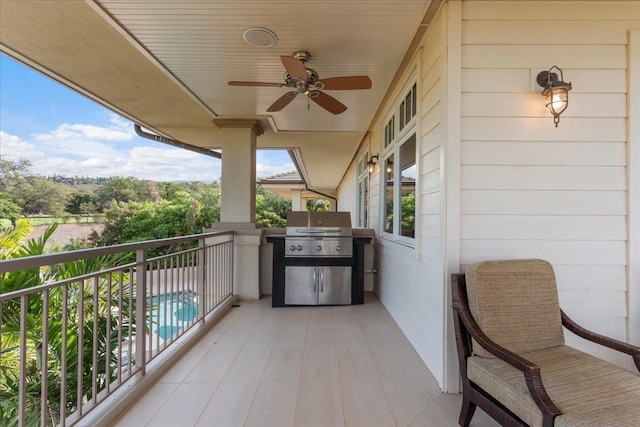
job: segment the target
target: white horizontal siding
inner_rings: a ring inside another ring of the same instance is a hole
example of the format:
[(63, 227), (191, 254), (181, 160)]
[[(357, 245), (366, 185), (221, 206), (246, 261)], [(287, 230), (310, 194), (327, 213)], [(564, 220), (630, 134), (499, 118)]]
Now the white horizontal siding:
[[(603, 141), (617, 141), (626, 142), (627, 138), (626, 127), (626, 118), (584, 118), (561, 117), (561, 125), (554, 127), (550, 113), (547, 117), (526, 118), (516, 117), (462, 117), (462, 140), (515, 141), (576, 141), (580, 142)], [(541, 96), (537, 102), (543, 103), (544, 100)]]
[(622, 142), (593, 142), (586, 145), (582, 142), (530, 141), (466, 141), (462, 144), (463, 148), (462, 163), (469, 165), (502, 165), (506, 164), (521, 165), (555, 165), (578, 166), (626, 166), (626, 144)]
[(549, 215), (545, 216), (529, 215), (475, 215), (461, 215), (462, 228), (461, 232), (465, 239), (538, 240), (570, 240), (597, 241), (626, 240), (626, 216), (555, 216)]
[[(462, 70), (462, 85), (463, 95), (470, 93), (500, 93), (521, 92), (533, 94), (539, 90), (536, 85), (532, 90), (531, 68), (548, 68), (552, 65), (545, 64), (540, 67), (528, 66), (524, 68), (468, 68)], [(571, 90), (571, 104), (573, 105), (573, 94), (586, 92), (591, 93), (616, 94), (627, 94), (626, 69), (586, 69), (568, 68), (562, 65), (568, 79), (579, 83)]]
[[(462, 114), (467, 117), (539, 117), (548, 118), (550, 113), (544, 102), (540, 92), (490, 93), (466, 93), (462, 95)], [(586, 118), (613, 117), (626, 117), (626, 97), (624, 93), (614, 94), (590, 93), (582, 93), (571, 90), (570, 95), (570, 107), (561, 118), (572, 117)]]
[(463, 55), (462, 64), (463, 68), (549, 68), (558, 62), (562, 68), (626, 69), (626, 47), (622, 45), (557, 45), (553, 46), (543, 45), (504, 45), (463, 45), (462, 50)]
[[(492, 259), (541, 258), (549, 260), (556, 270), (561, 303), (567, 314), (600, 332), (626, 341), (628, 308), (626, 279), (627, 257), (627, 169), (628, 165), (627, 34), (630, 29), (640, 28), (640, 3), (619, 1), (463, 1), (462, 45), (461, 246), (461, 262), (465, 269), (470, 263)], [(555, 65), (562, 67), (565, 81), (572, 81), (573, 89), (569, 94), (569, 105), (556, 129), (532, 74)], [(610, 353), (600, 351), (569, 333), (567, 342), (621, 364), (625, 361)]]
[(462, 190), (461, 214), (472, 214), (481, 215), (492, 214), (515, 215), (608, 215), (625, 215), (626, 209), (626, 196), (625, 191), (572, 191), (564, 189), (554, 191), (510, 189), (494, 189)]
[[(561, 291), (574, 291), (586, 293), (601, 291), (607, 291), (624, 292), (626, 289), (626, 269), (624, 265), (554, 265), (554, 271)], [(591, 315), (596, 315), (599, 313), (588, 313)], [(619, 315), (623, 315), (622, 311)]]
[(462, 189), (502, 189), (525, 190), (568, 190), (587, 191), (600, 190), (605, 191), (626, 190), (626, 167), (604, 166), (537, 166), (519, 165), (491, 166), (481, 166), (471, 165), (462, 167)]
[(626, 241), (560, 241), (538, 240), (499, 240), (495, 239), (473, 240), (463, 239), (461, 246), (461, 258), (463, 265), (489, 260), (541, 258), (545, 259), (554, 265), (564, 264), (571, 265), (585, 265), (626, 266)]
[[(462, 16), (463, 21), (480, 20), (533, 21), (539, 21), (552, 22), (558, 26), (564, 25), (568, 22), (579, 21), (586, 21), (596, 23), (600, 22), (617, 21), (625, 22), (631, 20), (640, 21), (640, 9), (635, 1), (620, 0), (582, 1), (533, 0), (527, 1), (474, 1), (463, 1)], [(509, 38), (513, 34), (501, 34), (505, 38)]]
[(526, 45), (557, 45), (561, 44), (582, 45), (625, 45), (627, 36), (626, 30), (634, 25), (634, 21), (607, 21), (603, 22), (583, 21), (567, 21), (560, 25), (556, 22), (550, 20), (548, 15), (544, 20), (515, 20), (501, 21), (497, 20), (477, 21), (469, 21), (463, 26), (462, 39), (464, 44), (500, 45), (505, 43), (505, 34), (509, 35), (508, 40), (509, 44)]

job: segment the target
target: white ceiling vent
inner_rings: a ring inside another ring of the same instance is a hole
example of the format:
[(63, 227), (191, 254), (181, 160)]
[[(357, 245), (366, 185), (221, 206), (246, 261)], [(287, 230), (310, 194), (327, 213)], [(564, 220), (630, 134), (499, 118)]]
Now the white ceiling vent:
[(246, 29), (243, 33), (243, 38), (250, 46), (265, 48), (274, 46), (277, 42), (277, 37), (275, 33), (269, 29), (256, 27)]

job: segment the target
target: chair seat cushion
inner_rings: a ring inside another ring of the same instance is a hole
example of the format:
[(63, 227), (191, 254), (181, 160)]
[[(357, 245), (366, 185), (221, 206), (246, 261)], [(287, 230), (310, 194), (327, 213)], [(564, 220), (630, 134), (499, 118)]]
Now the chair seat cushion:
[[(640, 376), (607, 362), (568, 346), (563, 345), (520, 355), (540, 367), (543, 384), (552, 401), (563, 413), (555, 419), (554, 426), (563, 427), (585, 426), (612, 427), (640, 427)], [(499, 359), (473, 356), (468, 359), (468, 378), (494, 397), (531, 426), (542, 426), (542, 414), (531, 397), (522, 373)]]

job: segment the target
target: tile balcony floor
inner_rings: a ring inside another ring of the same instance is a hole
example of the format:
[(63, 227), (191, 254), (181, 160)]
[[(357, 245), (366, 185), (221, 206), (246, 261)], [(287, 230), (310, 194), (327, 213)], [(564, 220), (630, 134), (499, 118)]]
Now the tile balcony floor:
[[(275, 427), (298, 426), (361, 426), (365, 427), (382, 426), (456, 426), (462, 396), (442, 394), (436, 381), (384, 307), (374, 294), (367, 293), (364, 305), (354, 306), (272, 308), (270, 298), (254, 301), (242, 301), (219, 322), (135, 404), (114, 425), (119, 427), (160, 426), (182, 427), (191, 426), (271, 426)], [(493, 427), (499, 425), (478, 408), (471, 427)]]

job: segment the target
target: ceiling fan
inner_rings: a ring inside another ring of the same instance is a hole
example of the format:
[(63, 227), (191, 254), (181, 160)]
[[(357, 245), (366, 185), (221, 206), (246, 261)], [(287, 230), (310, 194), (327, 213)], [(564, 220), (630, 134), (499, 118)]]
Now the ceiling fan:
[(252, 82), (246, 81), (229, 81), (228, 84), (232, 86), (277, 87), (289, 87), (293, 90), (284, 94), (267, 109), (268, 112), (276, 112), (281, 110), (286, 106), (298, 95), (304, 94), (321, 107), (336, 115), (345, 111), (347, 107), (336, 99), (321, 90), (348, 90), (371, 89), (372, 83), (368, 76), (350, 76), (329, 78), (320, 80), (318, 73), (304, 64), (310, 59), (310, 54), (305, 51), (299, 51), (290, 56), (279, 56), (286, 70), (283, 83)]

